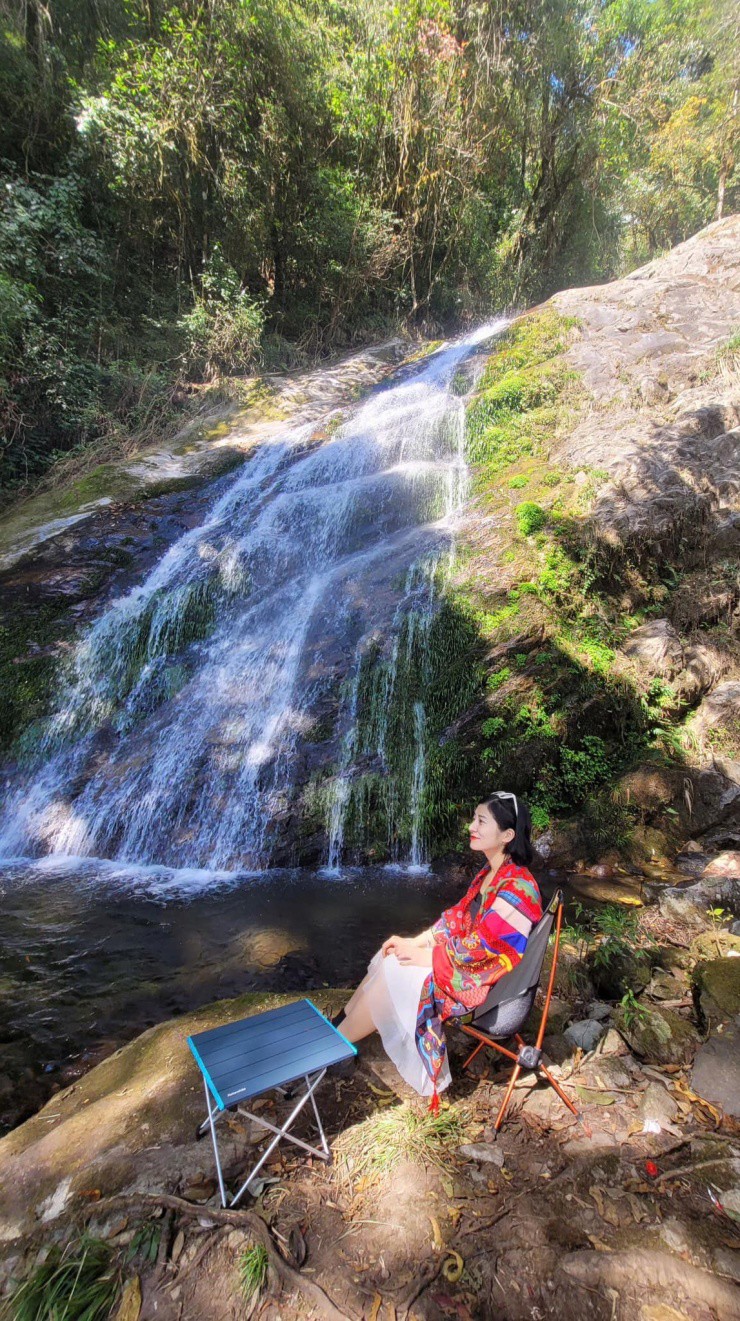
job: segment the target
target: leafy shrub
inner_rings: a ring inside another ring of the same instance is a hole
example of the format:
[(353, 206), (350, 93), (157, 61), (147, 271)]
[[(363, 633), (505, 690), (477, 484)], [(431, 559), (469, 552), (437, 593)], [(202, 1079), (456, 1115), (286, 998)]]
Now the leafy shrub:
[(521, 489), (525, 487), (529, 484), (529, 478), (523, 475), (516, 475), (511, 478), (508, 484), (510, 489)]
[(527, 501), (520, 504), (516, 507), (515, 514), (519, 531), (523, 536), (528, 536), (542, 529), (545, 525), (548, 517), (546, 511), (534, 502)]

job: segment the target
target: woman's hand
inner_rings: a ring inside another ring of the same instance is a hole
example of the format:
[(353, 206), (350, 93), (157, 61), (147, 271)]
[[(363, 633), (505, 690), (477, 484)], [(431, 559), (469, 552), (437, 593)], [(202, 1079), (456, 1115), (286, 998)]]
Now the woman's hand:
[(432, 949), (428, 947), (420, 947), (414, 938), (405, 939), (401, 938), (396, 940), (394, 947), (389, 952), (395, 954), (399, 963), (405, 966), (432, 966)]
[(383, 957), (387, 957), (390, 954), (396, 952), (396, 946), (403, 943), (403, 939), (397, 935), (393, 935), (383, 943), (381, 950)]

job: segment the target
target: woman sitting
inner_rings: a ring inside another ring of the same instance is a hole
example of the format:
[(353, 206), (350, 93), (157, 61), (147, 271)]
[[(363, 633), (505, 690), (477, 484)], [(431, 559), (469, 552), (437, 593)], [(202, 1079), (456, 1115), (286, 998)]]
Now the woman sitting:
[(386, 1052), (406, 1082), (420, 1094), (432, 1096), (431, 1110), (438, 1107), (438, 1093), (450, 1083), (443, 1022), (467, 1014), (484, 1002), (492, 985), (515, 967), (522, 957), (531, 928), (542, 918), (541, 893), (528, 868), (532, 858), (530, 815), (526, 804), (510, 793), (498, 792), (479, 804), (469, 828), (471, 849), (485, 854), (487, 862), (458, 904), (445, 911), (434, 925), (414, 938), (390, 937), (370, 962), (369, 971), (335, 1023), (346, 1038), (355, 1044), (377, 1029)]

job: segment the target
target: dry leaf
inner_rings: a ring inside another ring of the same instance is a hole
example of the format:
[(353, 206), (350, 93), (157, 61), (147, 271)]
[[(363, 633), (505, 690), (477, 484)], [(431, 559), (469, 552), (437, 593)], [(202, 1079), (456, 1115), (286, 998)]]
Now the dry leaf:
[(430, 1216), (429, 1218), (433, 1233), (433, 1242), (434, 1250), (440, 1252), (443, 1250), (444, 1246), (444, 1240), (443, 1240), (440, 1227), (439, 1222), (436, 1216)]
[(368, 1321), (376, 1321), (382, 1304), (382, 1297), (379, 1293), (375, 1293), (370, 1311), (368, 1315)]

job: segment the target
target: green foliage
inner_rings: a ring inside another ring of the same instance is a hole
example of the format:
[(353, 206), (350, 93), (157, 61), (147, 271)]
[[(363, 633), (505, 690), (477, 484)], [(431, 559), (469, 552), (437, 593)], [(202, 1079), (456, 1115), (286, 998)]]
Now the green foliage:
[(625, 1027), (629, 1030), (635, 1024), (648, 1016), (647, 1010), (636, 998), (633, 991), (628, 988), (620, 1002)]
[(529, 478), (523, 475), (518, 475), (511, 478), (508, 483), (509, 489), (521, 489), (527, 486), (529, 482)]
[(108, 1245), (96, 1239), (85, 1236), (61, 1249), (55, 1245), (51, 1247), (43, 1264), (37, 1267), (14, 1290), (7, 1301), (5, 1314), (9, 1321), (46, 1321), (47, 1317), (59, 1321), (105, 1321), (110, 1316), (119, 1287), (119, 1274), (113, 1264), (111, 1251)]
[[(604, 280), (738, 207), (736, 80), (732, 56), (740, 21), (729, 0), (641, 0), (611, 4), (558, 0), (489, 9), (441, 0), (334, 4), (326, 0), (228, 0), (216, 7), (173, 1), (155, 10), (138, 0), (79, 7), (70, 2), (61, 8), (6, 5), (0, 40), (0, 478), (7, 489), (32, 484), (58, 456), (82, 447), (129, 446), (141, 430), (176, 426), (175, 396), (183, 373), (209, 379), (262, 361), (270, 370), (385, 334), (401, 320), (435, 333), (498, 308), (540, 300), (557, 288)], [(527, 319), (484, 378), (472, 417), (471, 456), (492, 475), (547, 446), (564, 382), (546, 368), (577, 328), (549, 311)]]
[(547, 512), (534, 502), (523, 502), (516, 507), (515, 514), (519, 531), (523, 536), (528, 536), (542, 529), (547, 523)]

